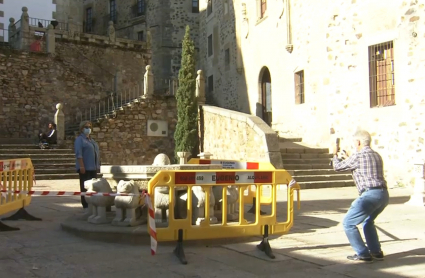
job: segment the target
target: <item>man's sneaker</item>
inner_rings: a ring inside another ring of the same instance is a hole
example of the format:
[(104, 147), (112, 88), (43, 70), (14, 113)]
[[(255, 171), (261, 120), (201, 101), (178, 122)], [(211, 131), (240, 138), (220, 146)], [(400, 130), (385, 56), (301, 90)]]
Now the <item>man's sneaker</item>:
[(372, 263), (373, 262), (373, 258), (371, 256), (369, 257), (363, 257), (359, 256), (356, 254), (352, 256), (347, 256), (347, 259), (354, 261), (369, 263)]
[(371, 253), (371, 256), (374, 257), (372, 258), (380, 261), (384, 260), (384, 255), (382, 251), (378, 252), (380, 253)]

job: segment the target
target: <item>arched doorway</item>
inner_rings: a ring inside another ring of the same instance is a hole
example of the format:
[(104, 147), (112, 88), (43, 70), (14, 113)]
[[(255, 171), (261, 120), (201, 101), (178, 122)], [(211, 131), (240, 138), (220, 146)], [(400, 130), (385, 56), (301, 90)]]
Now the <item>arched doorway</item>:
[(271, 81), (271, 77), (269, 69), (267, 67), (263, 67), (261, 71), (260, 72), (259, 80), (260, 90), (260, 98), (259, 102), (261, 106), (261, 116), (264, 121), (270, 126), (271, 126), (272, 122), (272, 102)]

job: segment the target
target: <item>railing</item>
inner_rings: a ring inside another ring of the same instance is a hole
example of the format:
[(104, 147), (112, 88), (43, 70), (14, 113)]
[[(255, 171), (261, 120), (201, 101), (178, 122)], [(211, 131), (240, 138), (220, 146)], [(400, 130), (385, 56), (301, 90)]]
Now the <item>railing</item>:
[(21, 20), (17, 20), (19, 21), (15, 22), (14, 26), (16, 27), (16, 31), (17, 30), (21, 28)]
[(49, 24), (52, 24), (54, 28), (55, 29), (64, 30), (68, 30), (68, 23), (59, 22), (55, 20), (48, 20), (44, 19), (32, 18), (30, 16), (29, 21), (29, 25), (32, 26), (42, 28), (48, 28)]
[(176, 95), (178, 87), (179, 86), (178, 79), (172, 78), (159, 78), (155, 78), (154, 81), (154, 93), (157, 95)]
[(90, 105), (81, 111), (81, 110), (74, 115), (75, 123), (69, 123), (65, 129), (66, 135), (74, 135), (73, 133), (78, 130), (80, 122), (85, 121), (97, 122), (101, 120), (101, 119), (114, 118), (118, 110), (123, 110), (125, 106), (130, 106), (135, 103), (139, 101), (142, 95), (143, 90), (141, 86), (137, 85), (132, 89), (124, 90), (117, 93), (111, 92), (107, 92), (108, 96), (102, 99), (96, 103)]

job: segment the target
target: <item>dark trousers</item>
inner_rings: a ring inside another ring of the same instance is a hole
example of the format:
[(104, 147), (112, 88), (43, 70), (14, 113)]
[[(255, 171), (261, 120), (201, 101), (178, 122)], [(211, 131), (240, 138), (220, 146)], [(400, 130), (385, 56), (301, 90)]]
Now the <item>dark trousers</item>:
[(53, 140), (53, 139), (49, 137), (44, 133), (43, 133), (39, 135), (39, 142), (41, 143), (56, 144), (57, 144), (57, 142)]
[[(87, 191), (84, 187), (84, 182), (93, 178), (97, 178), (97, 171), (87, 171), (87, 169), (83, 175), (82, 173), (81, 175), (80, 170), (78, 170), (80, 183), (80, 188), (81, 192), (85, 192)], [(84, 208), (88, 208), (88, 204), (86, 201), (84, 196), (81, 196), (81, 203), (83, 207)]]

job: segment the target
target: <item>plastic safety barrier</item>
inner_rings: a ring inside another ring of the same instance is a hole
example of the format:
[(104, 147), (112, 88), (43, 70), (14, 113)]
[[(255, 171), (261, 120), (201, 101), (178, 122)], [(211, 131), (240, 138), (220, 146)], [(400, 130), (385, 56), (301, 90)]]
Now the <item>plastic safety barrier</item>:
[[(293, 225), (294, 219), (293, 213), (294, 189), (298, 194), (298, 209), (300, 205), (299, 186), (286, 170), (277, 170), (273, 169), (268, 171), (260, 170), (209, 170), (200, 172), (190, 171), (160, 171), (148, 182), (148, 192), (154, 202), (155, 187), (169, 187), (169, 214), (167, 227), (156, 227), (155, 235), (157, 241), (178, 241), (177, 246), (174, 252), (183, 264), (187, 264), (182, 245), (183, 239), (189, 240), (212, 239), (248, 236), (263, 236), (263, 241), (257, 246), (260, 250), (265, 252), (270, 258), (274, 258), (268, 239), (268, 234), (283, 234), (289, 231)], [(271, 186), (271, 215), (255, 214), (255, 221), (249, 223), (245, 218), (245, 214), (243, 191), (252, 185), (256, 186), (255, 194), (256, 198), (255, 207), (256, 211), (260, 211), (260, 194), (262, 186), (267, 185)], [(210, 195), (214, 186), (222, 186), (222, 221), (219, 225), (210, 223)], [(193, 212), (192, 201), (194, 194), (192, 190), (199, 186), (205, 194), (204, 203), (204, 213), (205, 217), (199, 225), (194, 225), (192, 217)], [(239, 202), (238, 222), (227, 222), (228, 209), (227, 189), (229, 185), (237, 187)], [(277, 222), (277, 189), (279, 185), (287, 185), (287, 220), (283, 222)], [(183, 219), (176, 219), (174, 213), (176, 201), (175, 193), (176, 189), (180, 190), (185, 187), (187, 191), (187, 217)]]
[[(41, 221), (42, 220), (27, 213), (24, 208), (31, 203), (31, 196), (27, 194), (15, 193), (18, 191), (31, 191), (33, 183), (34, 169), (30, 158), (24, 158), (22, 159), (0, 160), (0, 188), (2, 192), (0, 196), (0, 215), (2, 215), (13, 211), (18, 210), (15, 214), (9, 217), (0, 220), (18, 220), (20, 219)], [(19, 228), (8, 226), (0, 221), (0, 231), (12, 231), (19, 230)]]
[[(222, 168), (226, 170), (238, 169), (255, 170), (275, 170), (275, 167), (269, 162), (259, 162), (239, 161), (235, 160), (215, 159), (203, 159), (193, 158), (189, 160), (188, 164), (209, 164), (222, 165)], [(244, 194), (244, 203), (252, 202), (253, 206), (248, 212), (256, 214), (255, 208), (256, 196), (256, 187), (253, 185), (247, 187)], [(261, 192), (260, 203), (264, 205), (271, 204), (272, 200), (271, 200), (270, 196), (263, 195), (263, 189)], [(259, 211), (263, 214), (264, 212)]]

